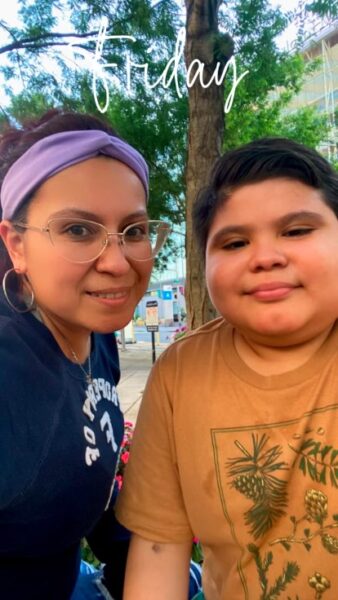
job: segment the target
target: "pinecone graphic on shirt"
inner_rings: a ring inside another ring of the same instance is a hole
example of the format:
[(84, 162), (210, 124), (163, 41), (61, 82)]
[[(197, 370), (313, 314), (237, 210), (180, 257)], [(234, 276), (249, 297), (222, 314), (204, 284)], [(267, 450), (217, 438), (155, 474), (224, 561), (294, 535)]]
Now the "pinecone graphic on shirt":
[(338, 538), (331, 535), (327, 533), (323, 533), (325, 534), (322, 534), (321, 539), (323, 546), (332, 554), (338, 554)]
[(305, 500), (305, 505), (307, 518), (311, 521), (314, 521), (321, 524), (328, 514), (328, 499), (326, 495), (320, 491), (315, 489), (311, 489), (306, 491), (304, 502)]
[(256, 502), (262, 499), (264, 495), (265, 484), (263, 478), (259, 476), (255, 475), (242, 475), (233, 480), (233, 486), (237, 490), (243, 494), (248, 498)]
[(245, 497), (251, 504), (244, 512), (244, 520), (251, 534), (257, 539), (265, 534), (285, 513), (287, 502), (286, 480), (277, 475), (288, 469), (288, 465), (281, 458), (283, 450), (280, 445), (269, 446), (269, 437), (265, 434), (261, 435), (251, 434), (251, 443), (244, 444), (241, 440), (235, 439), (234, 444), (239, 454), (226, 460), (226, 468), (231, 479), (230, 486)]

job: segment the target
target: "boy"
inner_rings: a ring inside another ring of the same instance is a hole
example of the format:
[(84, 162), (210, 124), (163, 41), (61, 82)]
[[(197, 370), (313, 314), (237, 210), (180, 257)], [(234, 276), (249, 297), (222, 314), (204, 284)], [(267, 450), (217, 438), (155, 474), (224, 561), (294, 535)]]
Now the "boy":
[(123, 524), (135, 532), (127, 568), (126, 600), (185, 600), (192, 536), (198, 536), (204, 549), (203, 584), (205, 600), (271, 600), (277, 598), (306, 600), (338, 598), (338, 324), (338, 175), (317, 152), (287, 139), (271, 138), (257, 141), (227, 153), (215, 165), (209, 186), (199, 195), (194, 214), (195, 231), (205, 257), (206, 279), (211, 299), (221, 316), (172, 345), (157, 361), (149, 381), (139, 418), (118, 515)]

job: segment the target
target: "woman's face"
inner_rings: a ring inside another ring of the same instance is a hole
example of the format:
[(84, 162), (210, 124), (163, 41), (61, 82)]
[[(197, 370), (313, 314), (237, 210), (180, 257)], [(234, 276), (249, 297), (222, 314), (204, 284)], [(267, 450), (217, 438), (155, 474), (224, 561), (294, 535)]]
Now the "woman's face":
[[(70, 262), (61, 256), (50, 241), (48, 234), (27, 230), (22, 234), (21, 259), (14, 264), (26, 273), (34, 292), (37, 304), (64, 332), (93, 331), (105, 333), (120, 329), (131, 320), (135, 307), (146, 291), (153, 264), (152, 260), (141, 262), (127, 260), (116, 237), (111, 237), (111, 243), (95, 261), (79, 264)], [(109, 232), (122, 232), (125, 227), (147, 218), (145, 191), (139, 178), (128, 166), (112, 158), (98, 157), (74, 165), (53, 176), (41, 185), (28, 209), (27, 225), (44, 228), (50, 219), (57, 217), (85, 218), (103, 224)]]

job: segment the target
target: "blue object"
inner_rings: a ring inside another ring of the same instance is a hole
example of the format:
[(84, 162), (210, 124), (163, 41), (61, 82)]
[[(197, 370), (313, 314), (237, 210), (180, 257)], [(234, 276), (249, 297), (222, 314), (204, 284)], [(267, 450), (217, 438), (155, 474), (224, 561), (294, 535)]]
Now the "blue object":
[[(189, 600), (193, 600), (197, 594), (201, 591), (202, 581), (202, 571), (201, 567), (198, 563), (191, 561), (190, 566), (189, 590)], [(197, 600), (202, 600), (203, 596), (202, 597)]]
[(102, 571), (94, 568), (84, 561), (81, 561), (80, 570), (80, 574), (76, 585), (70, 600), (114, 600), (102, 583), (101, 579), (102, 575)]

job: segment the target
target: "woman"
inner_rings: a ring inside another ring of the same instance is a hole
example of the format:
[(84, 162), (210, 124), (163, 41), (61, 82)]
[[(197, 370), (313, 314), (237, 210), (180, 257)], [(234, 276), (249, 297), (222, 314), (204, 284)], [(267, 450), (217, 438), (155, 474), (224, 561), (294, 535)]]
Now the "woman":
[(18, 130), (7, 130), (0, 143), (1, 168), (0, 173), (2, 222), (0, 232), (4, 245), (2, 253), (2, 292), (0, 296), (0, 451), (2, 472), (0, 482), (0, 595), (8, 600), (69, 600), (78, 577), (80, 539), (87, 536), (99, 558), (107, 564), (104, 582), (112, 596), (118, 597), (117, 566), (126, 553), (114, 517), (114, 474), (123, 432), (123, 420), (115, 387), (119, 378), (118, 356), (113, 331), (123, 327), (131, 320), (136, 305), (146, 291), (154, 258), (168, 236), (169, 226), (158, 221), (149, 221), (147, 213), (148, 169), (143, 157), (98, 119), (85, 115), (52, 111), (38, 121)]

